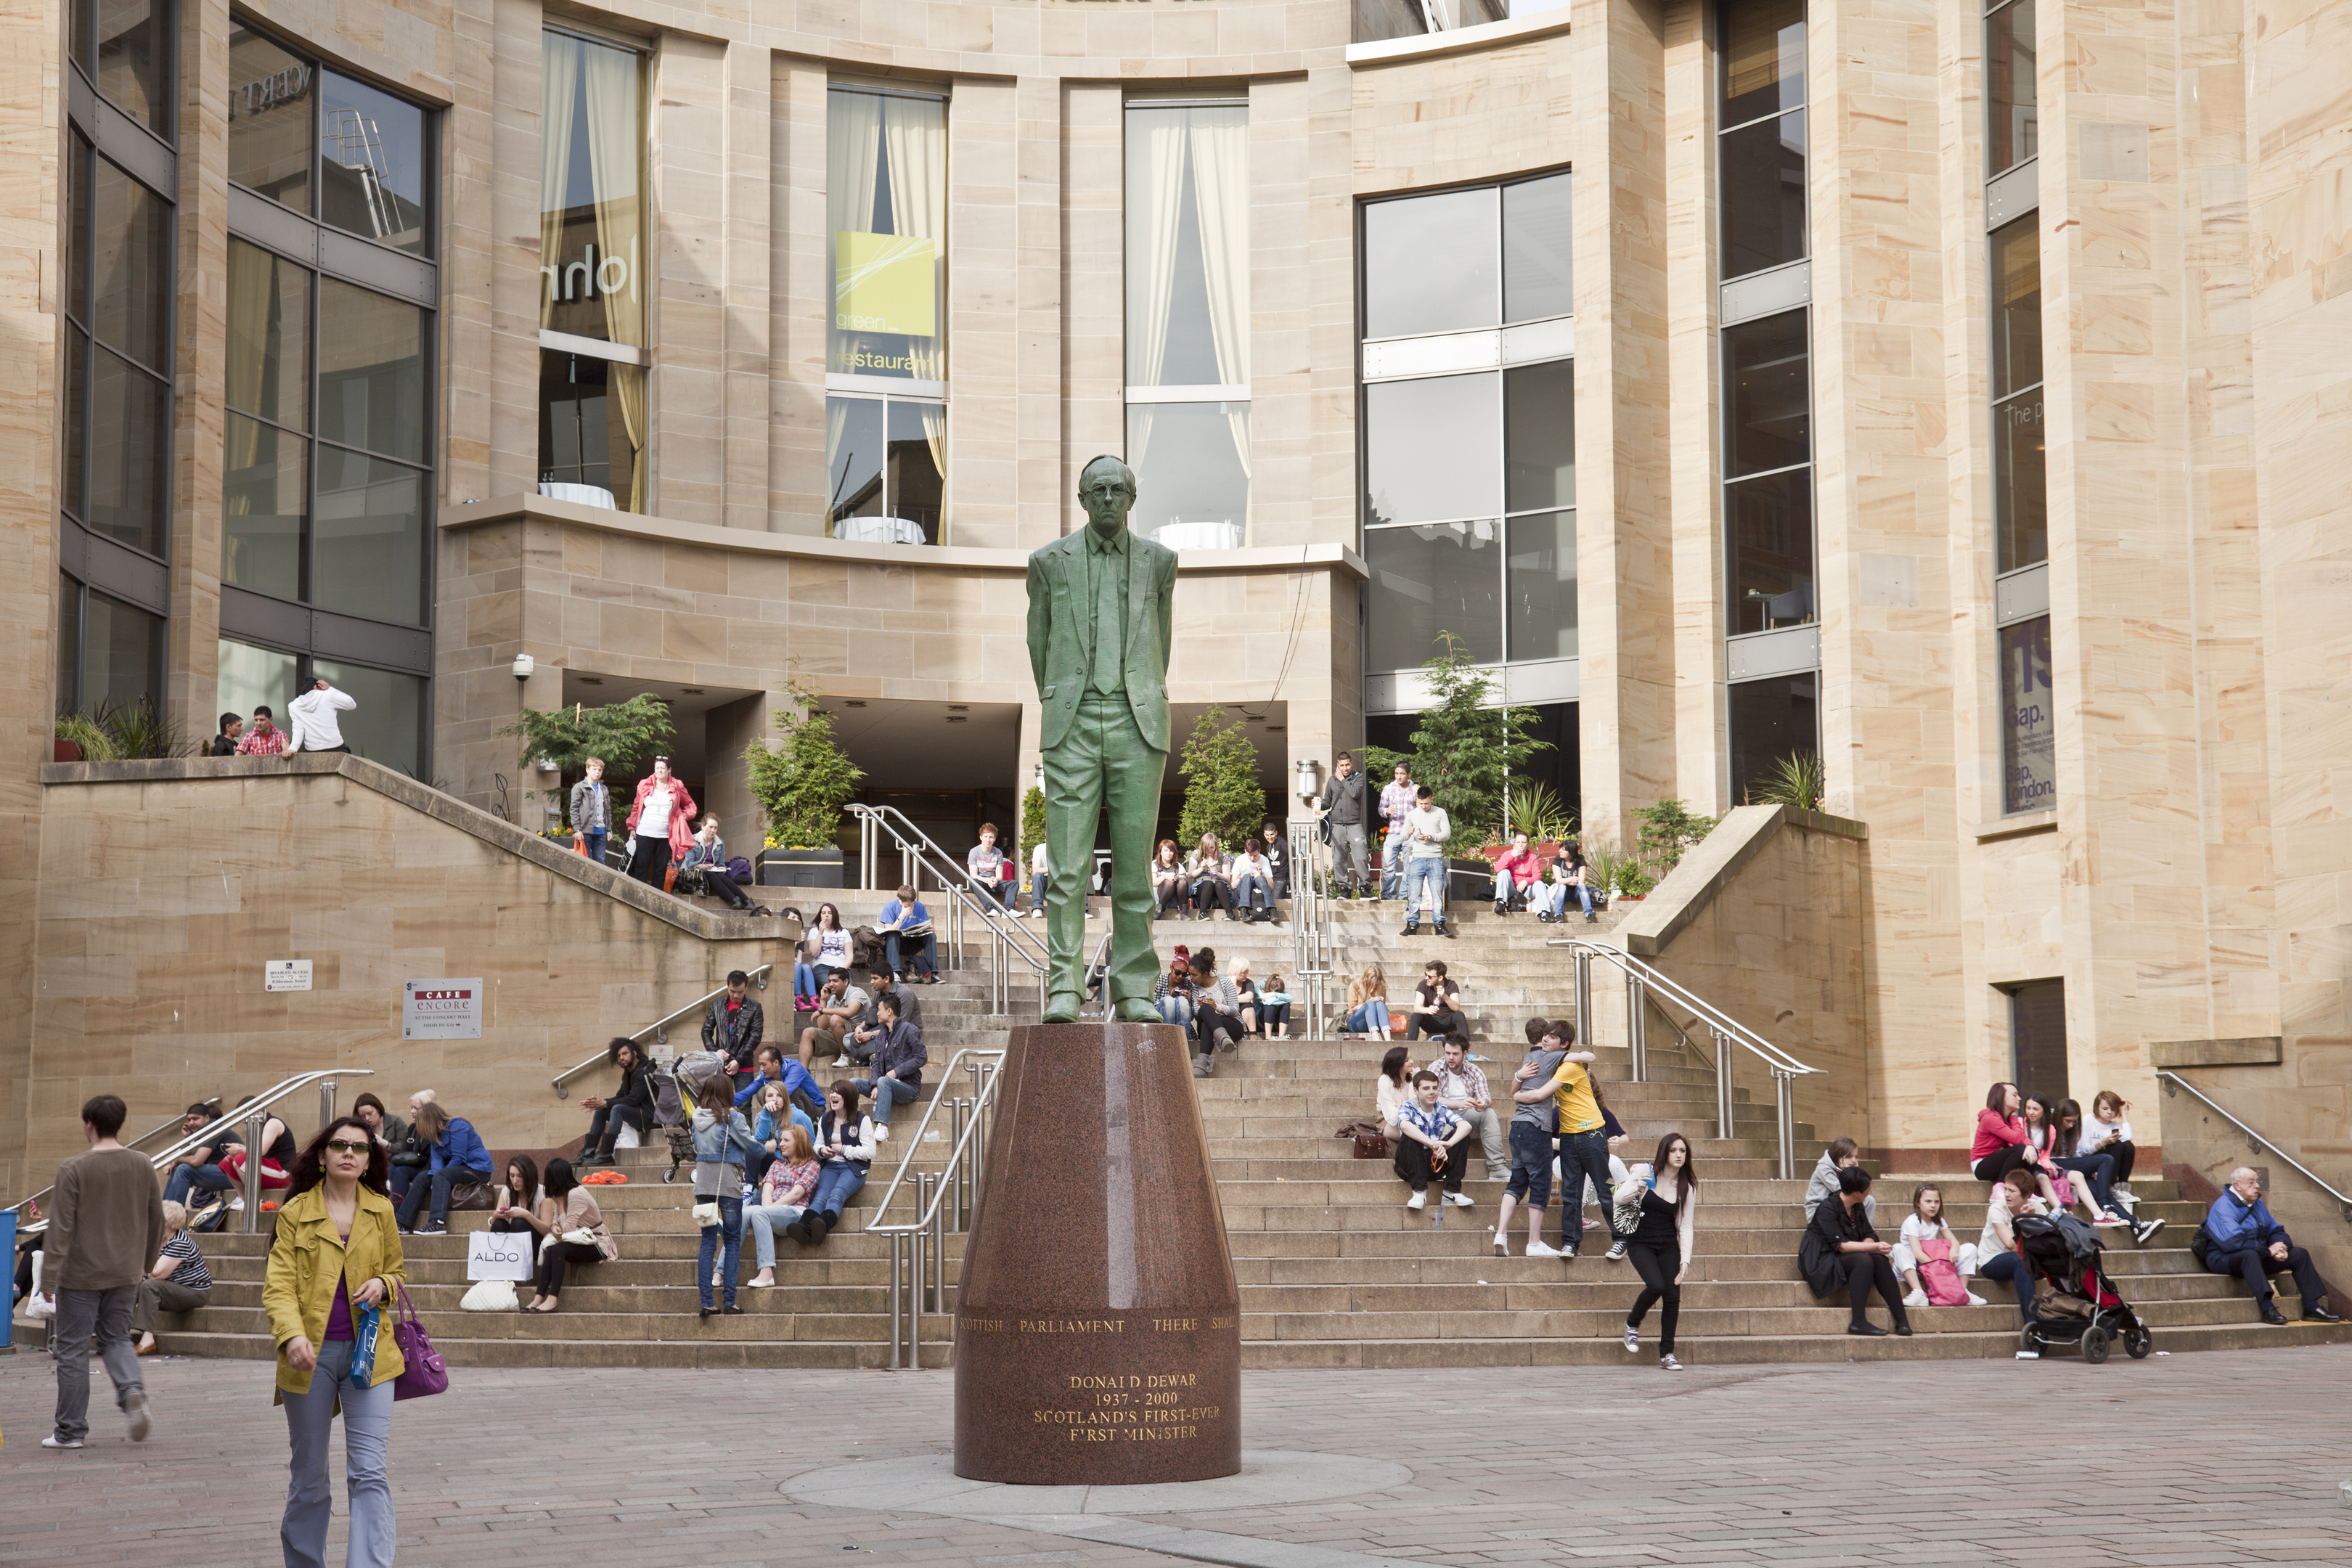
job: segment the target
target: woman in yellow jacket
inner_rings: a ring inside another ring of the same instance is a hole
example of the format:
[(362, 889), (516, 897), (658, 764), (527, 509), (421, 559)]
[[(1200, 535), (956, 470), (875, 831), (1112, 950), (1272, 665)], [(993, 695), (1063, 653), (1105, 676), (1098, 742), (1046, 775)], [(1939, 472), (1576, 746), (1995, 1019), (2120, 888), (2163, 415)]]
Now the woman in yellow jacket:
[[(394, 1563), (395, 1538), (386, 1460), (394, 1385), (404, 1364), (392, 1331), (390, 1291), (404, 1279), (404, 1261), (393, 1204), (385, 1194), (387, 1152), (364, 1122), (347, 1115), (334, 1120), (299, 1154), (277, 1222), (262, 1299), (278, 1350), (277, 1402), (286, 1406), (291, 1452), (290, 1482), (280, 1537), (286, 1568), (322, 1568), (332, 1501), (327, 1469), (331, 1426), (339, 1409), (344, 1419), (351, 1530), (347, 1564), (374, 1568)], [(381, 1313), (371, 1361), (359, 1365), (370, 1308)]]

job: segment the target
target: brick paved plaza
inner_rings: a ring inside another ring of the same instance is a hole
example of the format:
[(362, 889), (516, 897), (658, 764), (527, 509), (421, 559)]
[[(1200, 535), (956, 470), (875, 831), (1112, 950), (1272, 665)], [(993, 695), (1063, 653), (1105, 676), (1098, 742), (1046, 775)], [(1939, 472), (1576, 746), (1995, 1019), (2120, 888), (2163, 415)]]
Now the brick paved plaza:
[[(2063, 1563), (2071, 1567), (2352, 1563), (2352, 1511), (2339, 1488), (2352, 1471), (2352, 1346), (2175, 1355), (2137, 1363), (1937, 1362), (1658, 1373), (1646, 1356), (1636, 1368), (1248, 1373), (1246, 1446), (1360, 1457), (1366, 1476), (1411, 1474), (1411, 1484), (1307, 1504), (1064, 1515), (1014, 1520), (945, 1515), (795, 1502), (791, 1478), (848, 1465), (944, 1453), (952, 1377), (949, 1373), (458, 1370), (447, 1396), (398, 1407), (392, 1467), (404, 1565), (717, 1567), (863, 1561), (957, 1564), (1224, 1563), (1267, 1568), (1370, 1568), (1378, 1563), (1644, 1564), (1901, 1564), (1905, 1568)], [(134, 1447), (110, 1410), (95, 1409), (91, 1446), (77, 1454), (42, 1451), (54, 1382), (44, 1356), (0, 1357), (0, 1562), (202, 1565), (274, 1563), (286, 1450), (265, 1363), (150, 1359), (156, 1434)]]

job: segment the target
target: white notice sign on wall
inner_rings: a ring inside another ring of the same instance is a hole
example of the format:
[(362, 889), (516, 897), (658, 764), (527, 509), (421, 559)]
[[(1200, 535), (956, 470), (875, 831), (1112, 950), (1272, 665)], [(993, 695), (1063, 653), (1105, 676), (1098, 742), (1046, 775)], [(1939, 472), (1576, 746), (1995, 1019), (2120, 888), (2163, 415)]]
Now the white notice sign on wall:
[(481, 1036), (481, 978), (413, 979), (404, 982), (403, 1039), (478, 1039)]
[(267, 992), (310, 992), (312, 988), (312, 961), (290, 960), (267, 961), (265, 968), (265, 988)]

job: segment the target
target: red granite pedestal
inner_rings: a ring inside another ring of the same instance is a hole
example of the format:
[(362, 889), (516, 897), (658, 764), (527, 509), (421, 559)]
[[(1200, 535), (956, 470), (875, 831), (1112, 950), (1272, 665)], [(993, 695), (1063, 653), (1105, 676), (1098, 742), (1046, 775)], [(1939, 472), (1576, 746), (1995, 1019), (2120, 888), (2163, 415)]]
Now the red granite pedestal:
[(1013, 1028), (957, 1297), (954, 1474), (966, 1479), (1038, 1485), (1160, 1483), (1225, 1477), (1240, 1471), (1238, 1293), (1181, 1029), (1167, 1025), (1072, 1024)]

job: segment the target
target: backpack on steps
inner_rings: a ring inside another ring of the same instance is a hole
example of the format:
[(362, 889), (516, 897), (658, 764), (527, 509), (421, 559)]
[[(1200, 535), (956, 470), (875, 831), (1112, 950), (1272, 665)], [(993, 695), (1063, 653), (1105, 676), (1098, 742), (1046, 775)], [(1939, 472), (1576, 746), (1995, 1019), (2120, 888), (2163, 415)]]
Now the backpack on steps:
[(1967, 1304), (1969, 1296), (1954, 1260), (1955, 1243), (1947, 1237), (1933, 1237), (1913, 1243), (1913, 1249), (1921, 1283), (1931, 1306), (1958, 1306)]

